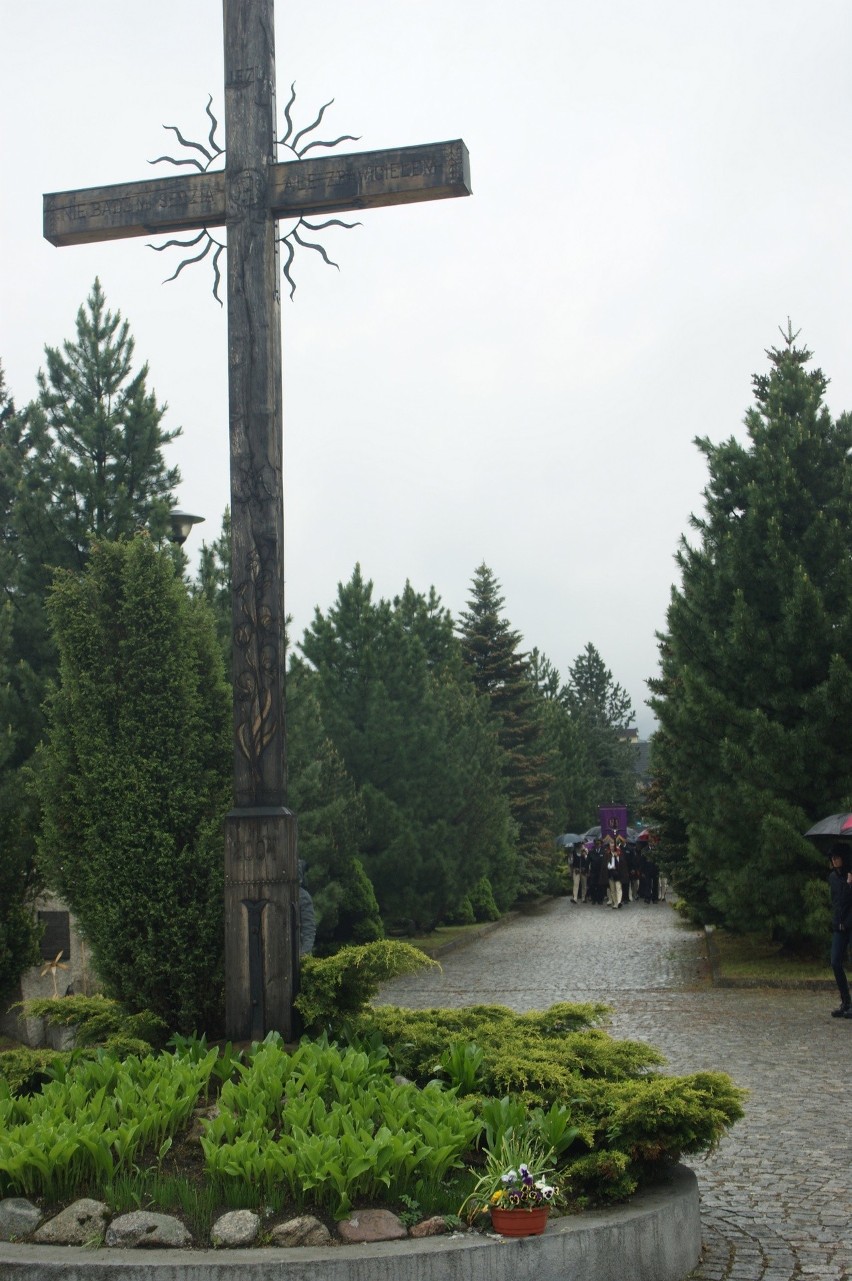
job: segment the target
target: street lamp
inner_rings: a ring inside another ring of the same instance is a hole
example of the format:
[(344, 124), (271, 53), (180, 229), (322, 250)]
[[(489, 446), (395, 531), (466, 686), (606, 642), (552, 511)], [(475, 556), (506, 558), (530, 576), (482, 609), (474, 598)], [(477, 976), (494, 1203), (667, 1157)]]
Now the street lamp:
[(206, 518), (175, 509), (172, 509), (169, 514), (170, 527), (169, 540), (179, 546), (183, 546), (195, 524), (203, 523)]

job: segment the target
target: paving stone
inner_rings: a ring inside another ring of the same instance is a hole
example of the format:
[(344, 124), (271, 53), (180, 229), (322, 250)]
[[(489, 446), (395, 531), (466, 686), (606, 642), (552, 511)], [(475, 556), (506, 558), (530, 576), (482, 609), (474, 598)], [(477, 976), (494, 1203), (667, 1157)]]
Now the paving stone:
[[(512, 920), (470, 946), (442, 957), (442, 969), (405, 976), (383, 986), (376, 1000), (414, 1008), (494, 1003), (493, 973), (501, 974), (501, 1002), (520, 1012), (567, 1000), (604, 1002), (612, 1008), (610, 1029), (615, 1036), (652, 1043), (667, 1056), (667, 1070), (678, 1073), (723, 1069), (749, 1091), (743, 1118), (710, 1156), (692, 1161), (700, 1185), (704, 1242), (703, 1260), (689, 1281), (797, 1281), (812, 1276), (824, 1281), (852, 1281), (852, 1238), (837, 1187), (846, 1187), (847, 1164), (838, 1119), (845, 1115), (849, 1063), (852, 1058), (852, 1023), (829, 1018), (837, 998), (829, 991), (717, 988), (708, 985), (703, 934), (683, 922), (669, 904), (634, 904), (624, 913), (558, 900)], [(535, 954), (535, 968), (524, 962)]]

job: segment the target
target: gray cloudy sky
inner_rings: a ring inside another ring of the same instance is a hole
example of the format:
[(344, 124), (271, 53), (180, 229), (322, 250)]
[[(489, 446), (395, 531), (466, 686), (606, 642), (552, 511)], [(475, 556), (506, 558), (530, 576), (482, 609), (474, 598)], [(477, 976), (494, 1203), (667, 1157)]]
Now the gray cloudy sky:
[[(563, 672), (590, 639), (632, 696), (643, 733), (651, 729), (644, 681), (656, 669), (655, 629), (663, 625), (678, 539), (700, 502), (705, 473), (691, 439), (736, 434), (751, 397), (750, 380), (789, 314), (829, 378), (832, 412), (852, 407), (850, 362), (852, 9), (846, 0), (645, 1), (503, 0), (277, 0), (278, 107), (295, 78), (300, 127), (334, 96), (318, 136), (358, 133), (362, 150), (462, 137), (471, 151), (473, 198), (368, 212), (358, 230), (324, 233), (339, 274), (307, 250), (295, 260), (296, 302), (284, 301), (285, 502), (288, 604), (299, 636), (317, 604), (326, 609), (357, 560), (383, 596), (434, 584), (450, 609), (463, 609), (473, 569), (484, 559), (502, 581), (508, 615), (528, 647), (539, 646)], [(75, 312), (99, 274), (110, 305), (128, 319), (170, 424), (185, 432), (168, 456), (182, 468), (179, 505), (207, 516), (206, 537), (215, 536), (228, 495), (226, 328), (206, 263), (161, 286), (174, 267), (137, 240), (55, 250), (41, 236), (41, 193), (152, 177), (147, 160), (175, 147), (163, 123), (205, 139), (207, 94), (222, 119), (221, 5), (210, 0), (148, 0), (142, 7), (104, 0), (0, 0), (3, 56), (0, 353), (17, 404), (31, 398), (44, 348), (73, 335)]]

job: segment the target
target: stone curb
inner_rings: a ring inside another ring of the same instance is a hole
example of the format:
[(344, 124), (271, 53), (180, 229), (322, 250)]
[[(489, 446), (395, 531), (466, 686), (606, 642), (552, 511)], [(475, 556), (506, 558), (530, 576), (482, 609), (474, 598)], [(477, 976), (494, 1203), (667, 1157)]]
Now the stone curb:
[(704, 926), (704, 933), (707, 958), (710, 970), (711, 982), (714, 987), (736, 989), (752, 990), (765, 988), (774, 989), (829, 991), (835, 990), (836, 985), (833, 979), (771, 979), (763, 978), (757, 979), (724, 977), (721, 972), (721, 962), (719, 952), (714, 939), (714, 927)]
[(698, 1264), (701, 1247), (701, 1228), (697, 1179), (685, 1166), (673, 1166), (662, 1184), (639, 1194), (623, 1206), (554, 1220), (542, 1236), (516, 1240), (471, 1234), (354, 1246), (182, 1251), (98, 1249), (0, 1244), (0, 1281), (235, 1281), (403, 1281), (611, 1281), (682, 1281)]

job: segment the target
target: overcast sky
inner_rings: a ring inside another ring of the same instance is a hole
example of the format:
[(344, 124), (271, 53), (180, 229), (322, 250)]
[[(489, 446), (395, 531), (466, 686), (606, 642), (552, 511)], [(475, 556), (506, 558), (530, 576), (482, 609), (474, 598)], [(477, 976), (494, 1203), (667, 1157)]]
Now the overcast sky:
[[(590, 640), (633, 698), (643, 734), (652, 728), (644, 680), (657, 669), (655, 630), (663, 626), (678, 543), (707, 478), (692, 438), (739, 435), (752, 383), (788, 314), (829, 378), (831, 411), (851, 409), (852, 187), (852, 9), (847, 0), (716, 0), (712, 5), (673, 0), (525, 0), (317, 0), (299, 5), (277, 0), (278, 109), (295, 79), (299, 128), (333, 97), (317, 137), (360, 134), (360, 150), (463, 138), (471, 153), (472, 198), (369, 211), (357, 231), (328, 230), (325, 243), (339, 273), (305, 249), (295, 261), (296, 299), (283, 304), (286, 567), (288, 603), (297, 637), (359, 561), (380, 595), (433, 585), (454, 613), (465, 607), (472, 571), (484, 560), (501, 580), (510, 622), (563, 672)], [(44, 347), (73, 336), (76, 311), (98, 274), (110, 305), (128, 320), (169, 425), (184, 431), (167, 456), (182, 469), (179, 506), (206, 516), (203, 537), (215, 537), (228, 496), (226, 323), (206, 262), (161, 285), (179, 263), (135, 240), (57, 249), (42, 239), (42, 193), (175, 173), (145, 162), (175, 147), (164, 123), (205, 140), (207, 95), (223, 117), (221, 5), (213, 0), (149, 0), (141, 7), (109, 0), (0, 0), (3, 46), (0, 356), (18, 406), (32, 398)]]

